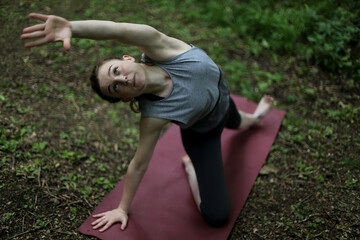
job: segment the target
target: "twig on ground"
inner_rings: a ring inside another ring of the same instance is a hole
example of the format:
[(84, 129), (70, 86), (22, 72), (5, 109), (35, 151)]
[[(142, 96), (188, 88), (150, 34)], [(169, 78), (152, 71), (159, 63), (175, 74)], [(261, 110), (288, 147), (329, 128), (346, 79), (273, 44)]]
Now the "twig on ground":
[(300, 204), (301, 204), (310, 198), (313, 194), (310, 194), (302, 200), (297, 203)]
[(309, 175), (315, 172), (316, 171), (310, 171), (308, 172), (302, 172), (290, 173), (286, 176), (292, 176), (301, 175), (299, 174), (304, 175)]
[(262, 239), (266, 239), (266, 237), (264, 237), (259, 234), (255, 232), (252, 232), (253, 234)]
[(41, 179), (40, 181), (41, 173), (41, 167), (39, 167), (38, 176), (38, 184), (40, 188), (41, 186)]
[(34, 207), (37, 205), (38, 195), (36, 194), (34, 203)]
[(77, 111), (78, 112), (80, 112), (80, 109), (75, 100), (72, 98), (71, 100)]
[(12, 156), (12, 161), (13, 159), (12, 164), (12, 170), (16, 169), (15, 168), (15, 158), (16, 157)]
[(82, 201), (85, 201), (92, 209), (93, 207), (93, 205), (89, 202), (88, 201), (84, 196), (80, 196), (74, 195), (74, 197)]
[(74, 201), (69, 203), (64, 203), (60, 205), (60, 207), (66, 205), (71, 205), (83, 202), (80, 200), (76, 200), (78, 201)]
[(315, 239), (319, 237), (319, 236), (323, 234), (324, 231), (320, 232), (320, 233), (315, 235), (311, 237), (311, 239)]
[(303, 153), (303, 150), (298, 147), (293, 141), (290, 141), (286, 140), (285, 142), (285, 138), (283, 134), (279, 133), (280, 138), (278, 139), (281, 139), (281, 143), (290, 147), (294, 147), (298, 152)]
[(62, 234), (71, 235), (73, 235), (73, 233), (70, 233), (57, 230), (51, 229), (50, 230), (50, 231)]
[(82, 197), (85, 202), (92, 208), (93, 208), (93, 205), (87, 201), (88, 200), (84, 197)]
[(23, 235), (33, 232), (40, 230), (38, 229), (30, 229), (32, 230), (28, 230), (28, 231), (17, 234), (14, 235), (6, 239), (7, 240), (9, 240)]
[(24, 230), (24, 226), (25, 216), (24, 214), (22, 221), (22, 233)]
[(303, 223), (307, 221), (312, 217), (317, 216), (321, 216), (321, 214), (310, 214), (309, 216), (304, 219), (300, 221), (299, 222), (299, 223)]

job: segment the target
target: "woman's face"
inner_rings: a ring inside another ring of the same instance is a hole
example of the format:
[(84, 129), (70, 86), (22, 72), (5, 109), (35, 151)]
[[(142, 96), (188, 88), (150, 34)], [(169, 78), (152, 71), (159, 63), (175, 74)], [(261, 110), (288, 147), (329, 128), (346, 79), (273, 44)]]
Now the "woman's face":
[(120, 98), (124, 101), (128, 101), (133, 98), (141, 95), (143, 92), (145, 84), (145, 73), (143, 68), (139, 64), (135, 62), (133, 58), (128, 56), (124, 56), (123, 60), (115, 59), (107, 61), (99, 67), (98, 75), (100, 88), (103, 94), (112, 97), (116, 98)]

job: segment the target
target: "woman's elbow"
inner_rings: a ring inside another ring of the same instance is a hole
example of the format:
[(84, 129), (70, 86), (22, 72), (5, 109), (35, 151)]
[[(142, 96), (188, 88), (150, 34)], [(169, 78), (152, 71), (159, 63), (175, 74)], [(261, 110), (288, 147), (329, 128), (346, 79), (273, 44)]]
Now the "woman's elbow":
[(146, 172), (148, 165), (148, 163), (146, 162), (141, 162), (131, 161), (130, 166), (129, 164), (129, 168), (128, 170), (136, 174), (142, 175)]

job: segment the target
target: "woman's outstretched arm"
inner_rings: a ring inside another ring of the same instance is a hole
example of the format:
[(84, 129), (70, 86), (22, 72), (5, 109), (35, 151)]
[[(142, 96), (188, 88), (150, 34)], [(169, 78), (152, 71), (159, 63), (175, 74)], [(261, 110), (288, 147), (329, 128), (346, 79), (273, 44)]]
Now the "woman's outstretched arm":
[(169, 37), (150, 26), (144, 24), (118, 23), (110, 21), (95, 20), (73, 21), (69, 21), (63, 18), (57, 16), (32, 13), (28, 16), (45, 22), (24, 29), (22, 39), (33, 39), (34, 41), (29, 42), (24, 46), (31, 47), (38, 46), (49, 42), (60, 41), (64, 42), (63, 46), (66, 50), (70, 50), (70, 42), (71, 38), (84, 38), (98, 40), (116, 40), (126, 44), (136, 46), (147, 55), (155, 60), (159, 61), (168, 59), (181, 53), (189, 49), (189, 45), (177, 39)]

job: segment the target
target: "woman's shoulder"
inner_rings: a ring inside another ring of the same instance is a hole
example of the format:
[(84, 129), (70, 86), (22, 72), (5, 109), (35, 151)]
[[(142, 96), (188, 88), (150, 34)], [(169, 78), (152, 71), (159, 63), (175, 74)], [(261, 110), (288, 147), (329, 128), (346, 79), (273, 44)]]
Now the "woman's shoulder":
[(142, 47), (140, 48), (147, 56), (156, 61), (165, 61), (177, 56), (187, 51), (192, 48), (190, 45), (178, 39), (171, 37), (169, 37), (164, 34), (162, 34), (161, 41), (158, 41), (158, 44), (152, 46), (147, 48), (148, 47)]
[(204, 63), (213, 62), (212, 60), (205, 51), (191, 44), (188, 44), (188, 48), (187, 48), (175, 55), (170, 58), (162, 60), (157, 60), (153, 58), (146, 53), (142, 53), (141, 57), (140, 62), (144, 63), (148, 63), (158, 65), (171, 65), (175, 63), (177, 63), (177, 64), (182, 62), (187, 64), (191, 62), (191, 63), (195, 64), (196, 63)]

